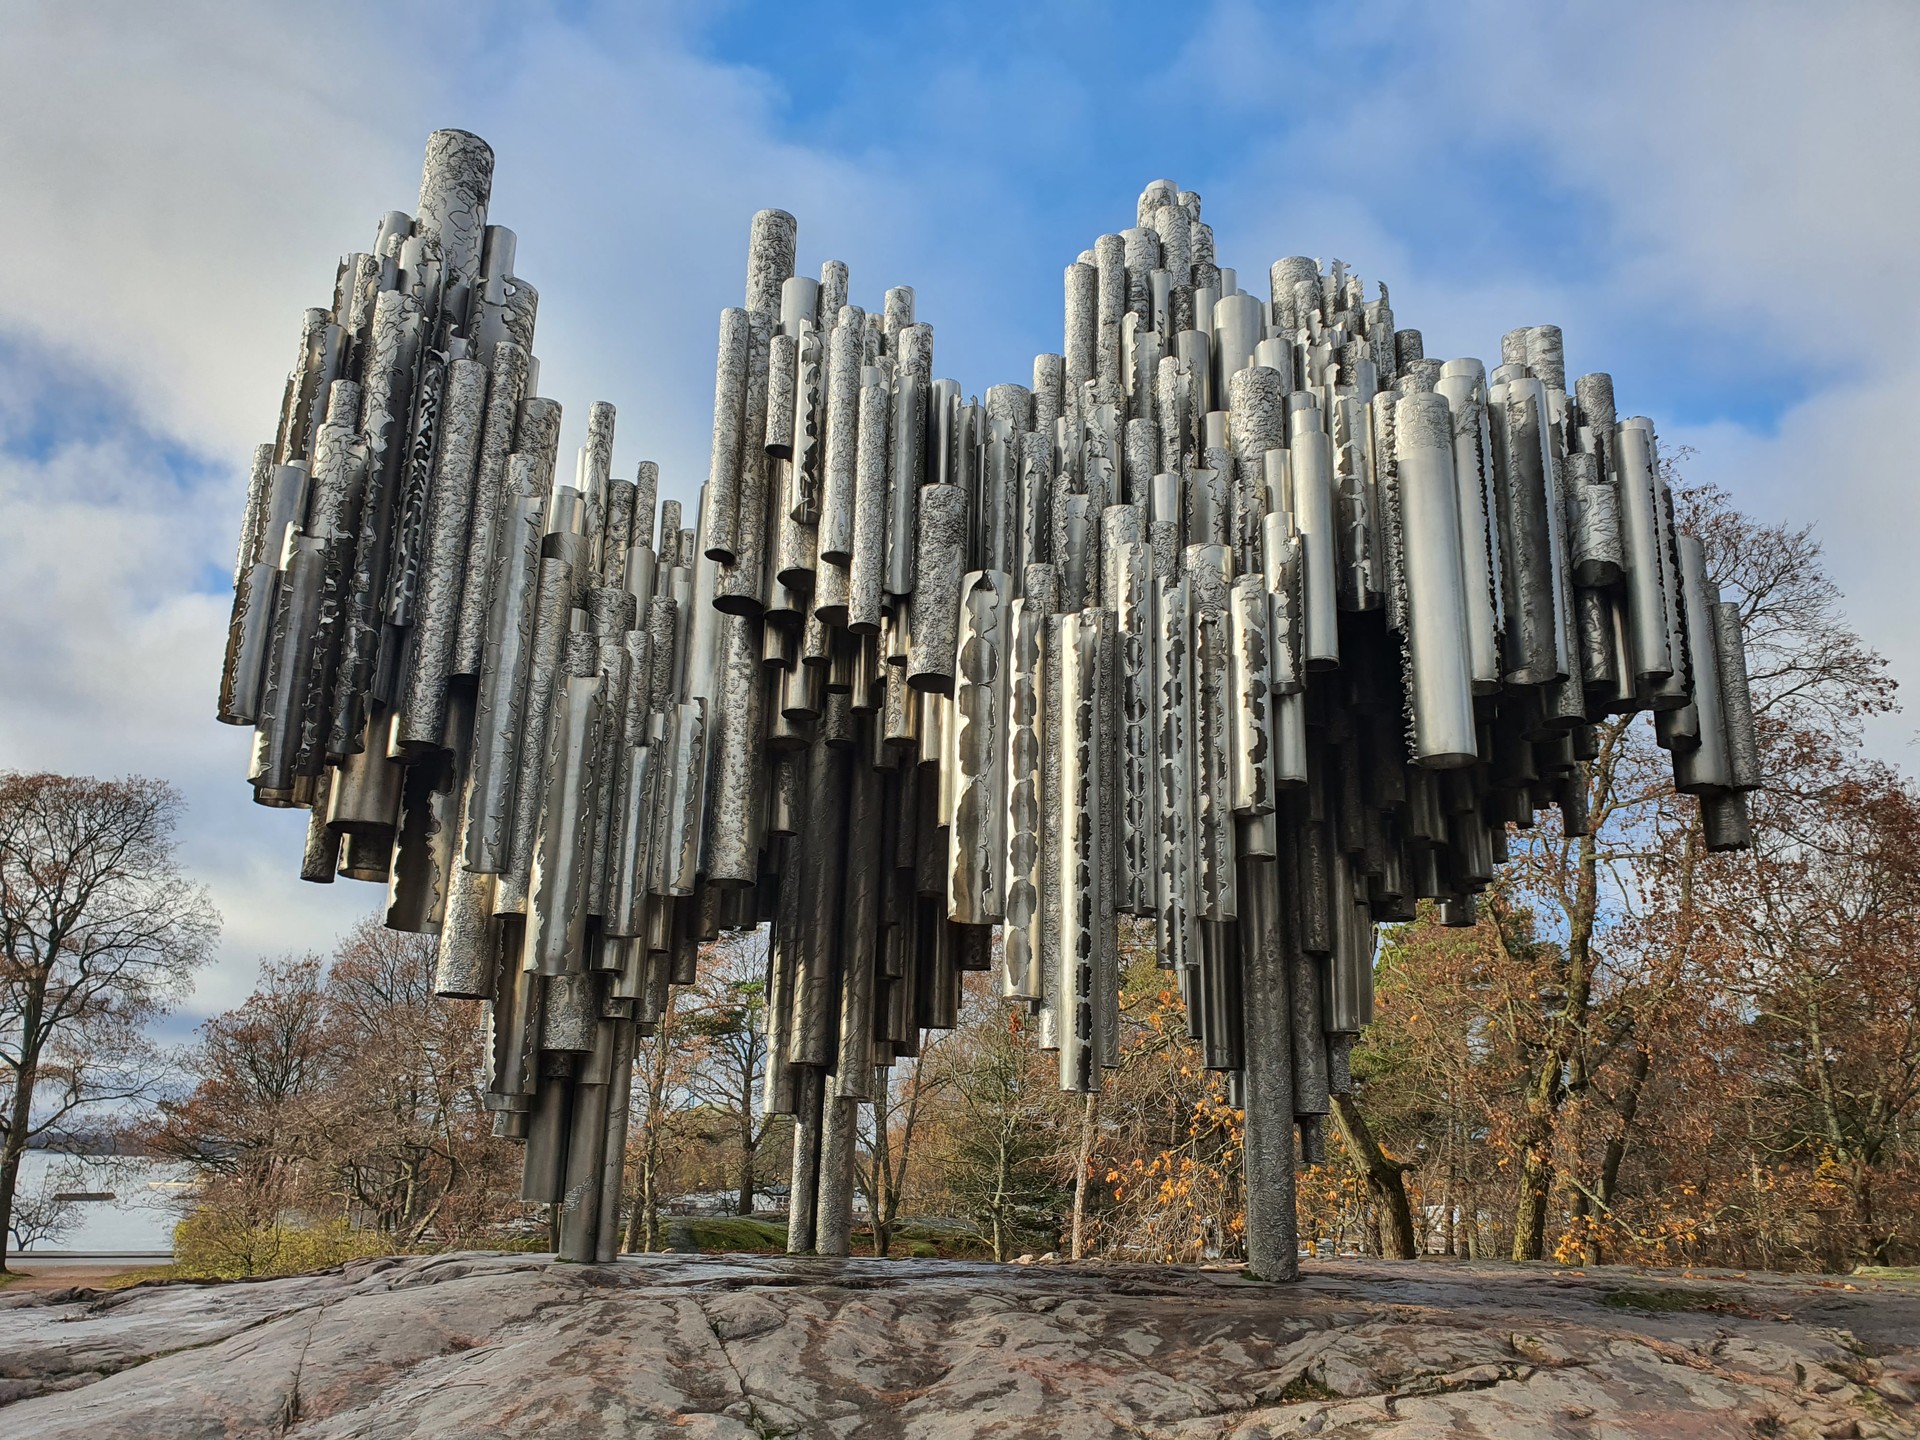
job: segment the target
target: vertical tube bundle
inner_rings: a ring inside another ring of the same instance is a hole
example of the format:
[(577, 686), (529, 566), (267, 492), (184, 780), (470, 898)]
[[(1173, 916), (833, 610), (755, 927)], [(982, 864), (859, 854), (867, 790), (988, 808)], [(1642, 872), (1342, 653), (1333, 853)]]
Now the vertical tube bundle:
[(1155, 181), (1134, 218), (1065, 268), (1062, 349), (977, 401), (935, 371), (934, 332), (903, 285), (862, 310), (839, 261), (796, 277), (797, 222), (774, 209), (753, 217), (744, 294), (719, 319), (709, 464), (691, 528), (650, 462), (618, 479), (613, 406), (594, 404), (572, 483), (557, 481), (559, 405), (536, 394), (535, 290), (512, 274), (513, 233), (487, 223), (492, 152), (464, 131), (432, 136), (416, 215), (386, 215), (368, 252), (344, 260), (333, 307), (306, 312), (274, 439), (253, 454), (217, 717), (256, 730), (249, 777), (260, 804), (307, 809), (302, 875), (387, 883), (389, 924), (439, 935), (438, 989), (489, 1007), (494, 1045), (485, 1103), (526, 1151), (523, 1194), (559, 1206), (564, 1255), (612, 1259), (633, 1047), (696, 972), (700, 944), (770, 916), (768, 1106), (796, 1117), (792, 1244), (845, 1251), (856, 1116), (884, 1066), (957, 1017), (965, 970), (987, 968), (998, 928), (1001, 995), (1034, 1011), (1065, 1088), (1091, 1092), (1119, 1059), (1119, 916), (1150, 917), (1158, 962), (1178, 975), (1208, 1065), (1236, 1073), (1247, 1114), (1248, 1257), (1261, 1275), (1292, 1274), (1294, 1150), (1316, 1164), (1352, 1037), (1371, 1019), (1374, 928), (1429, 899), (1463, 923), (1505, 849), (1505, 826), (1555, 802), (1577, 833), (1584, 727), (1604, 715), (1650, 709), (1715, 850), (1746, 843), (1745, 795), (1762, 783), (1737, 607), (1714, 590), (1699, 542), (1677, 532), (1650, 421), (1618, 418), (1606, 375), (1567, 380), (1561, 334), (1546, 325), (1509, 333), (1498, 366), (1435, 360), (1341, 264), (1282, 258), (1261, 300), (1217, 264), (1197, 196)]

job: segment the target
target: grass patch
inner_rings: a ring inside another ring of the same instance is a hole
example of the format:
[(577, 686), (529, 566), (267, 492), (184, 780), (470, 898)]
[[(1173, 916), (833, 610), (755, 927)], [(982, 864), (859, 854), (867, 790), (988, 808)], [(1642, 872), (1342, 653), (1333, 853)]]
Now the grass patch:
[(787, 1228), (784, 1222), (744, 1217), (691, 1218), (681, 1222), (679, 1217), (671, 1217), (674, 1225), (684, 1224), (695, 1248), (703, 1252), (732, 1252), (755, 1253), (784, 1252), (787, 1244)]
[(119, 1290), (147, 1282), (163, 1282), (184, 1278), (180, 1273), (177, 1266), (169, 1264), (135, 1269), (111, 1277), (101, 1282), (98, 1288), (109, 1290)]
[(1677, 1289), (1622, 1289), (1608, 1292), (1600, 1303), (1610, 1308), (1648, 1313), (1703, 1312), (1712, 1313), (1726, 1313), (1737, 1309), (1730, 1298), (1717, 1290)]
[(1279, 1391), (1279, 1399), (1284, 1403), (1302, 1403), (1334, 1400), (1339, 1398), (1335, 1392), (1307, 1373), (1302, 1373), (1291, 1380)]
[(1920, 1266), (1871, 1266), (1864, 1265), (1855, 1267), (1851, 1273), (1854, 1277), (1884, 1280), (1907, 1281), (1920, 1281)]

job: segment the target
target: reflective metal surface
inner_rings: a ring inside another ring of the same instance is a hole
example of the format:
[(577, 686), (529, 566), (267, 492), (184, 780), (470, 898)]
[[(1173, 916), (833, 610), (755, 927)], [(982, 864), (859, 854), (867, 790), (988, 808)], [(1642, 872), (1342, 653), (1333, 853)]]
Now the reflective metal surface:
[(957, 1018), (964, 972), (995, 967), (1001, 994), (1032, 1009), (1067, 1089), (1094, 1090), (1119, 1057), (1120, 926), (1132, 915), (1182, 989), (1208, 1065), (1231, 1072), (1247, 1110), (1248, 1257), (1259, 1275), (1293, 1272), (1293, 1163), (1317, 1164), (1353, 1037), (1371, 1019), (1374, 928), (1431, 899), (1447, 924), (1468, 924), (1517, 823), (1556, 803), (1568, 834), (1581, 833), (1593, 720), (1650, 709), (1715, 850), (1748, 843), (1744, 796), (1761, 783), (1738, 611), (1710, 586), (1698, 542), (1677, 533), (1651, 421), (1618, 417), (1606, 375), (1567, 380), (1561, 332), (1528, 326), (1503, 337), (1499, 367), (1437, 358), (1338, 262), (1277, 260), (1261, 299), (1218, 264), (1197, 196), (1155, 181), (1134, 217), (1065, 268), (1062, 346), (978, 401), (935, 371), (934, 331), (898, 286), (871, 312), (850, 304), (847, 266), (796, 277), (797, 222), (777, 209), (752, 218), (743, 302), (719, 318), (710, 463), (691, 527), (650, 461), (618, 479), (613, 407), (593, 404), (572, 483), (555, 483), (560, 406), (537, 394), (534, 288), (512, 274), (515, 236), (486, 222), (493, 155), (470, 134), (433, 135), (416, 215), (387, 214), (371, 251), (344, 260), (334, 308), (306, 312), (275, 436), (253, 455), (217, 717), (256, 729), (249, 778), (262, 805), (308, 808), (300, 872), (388, 884), (388, 924), (440, 935), (439, 991), (489, 1006), (493, 1044), (485, 1103), (526, 1151), (523, 1194), (558, 1207), (565, 1255), (609, 1259), (618, 1238), (633, 1041), (695, 975), (701, 943), (770, 915), (768, 1106), (796, 1117), (791, 1244), (845, 1253), (857, 1117), (884, 1067)]

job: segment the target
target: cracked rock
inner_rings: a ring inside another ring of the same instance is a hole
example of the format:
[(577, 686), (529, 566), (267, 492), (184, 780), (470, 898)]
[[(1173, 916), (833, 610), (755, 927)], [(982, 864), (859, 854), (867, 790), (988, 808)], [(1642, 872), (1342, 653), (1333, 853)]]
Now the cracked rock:
[[(1288, 1436), (1698, 1436), (1914, 1434), (1914, 1375), (1920, 1361), (1920, 1286), (1876, 1283), (1844, 1296), (1789, 1277), (1740, 1277), (1752, 1300), (1736, 1313), (1608, 1308), (1621, 1274), (1557, 1275), (1545, 1267), (1346, 1261), (1309, 1262), (1299, 1285), (1265, 1286), (1228, 1269), (648, 1255), (602, 1266), (557, 1264), (540, 1255), (463, 1254), (360, 1262), (326, 1274), (262, 1282), (0, 1296), (0, 1433), (26, 1440), (275, 1435), (311, 1440), (374, 1437), (690, 1435), (724, 1440), (781, 1435), (932, 1440), (965, 1435), (1233, 1440)], [(1660, 1276), (1633, 1275), (1636, 1290), (1662, 1287)]]

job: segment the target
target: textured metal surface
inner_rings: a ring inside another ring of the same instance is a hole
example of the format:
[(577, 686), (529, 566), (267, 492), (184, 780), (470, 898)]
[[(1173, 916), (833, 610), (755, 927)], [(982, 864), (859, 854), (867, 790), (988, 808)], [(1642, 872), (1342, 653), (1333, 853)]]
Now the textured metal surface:
[(501, 1134), (526, 1144), (523, 1194), (557, 1207), (563, 1255), (606, 1260), (616, 1249), (633, 1043), (697, 974), (702, 945), (769, 916), (767, 1106), (796, 1117), (790, 1245), (843, 1254), (849, 1239), (854, 1135), (880, 1065), (919, 1054), (922, 1029), (957, 1024), (965, 973), (999, 964), (998, 990), (1031, 1010), (1067, 1089), (1093, 1090), (1119, 1058), (1121, 931), (1133, 925), (1183, 990), (1191, 1031), (1246, 1108), (1247, 1256), (1259, 1275), (1293, 1273), (1292, 1165), (1325, 1159), (1325, 1118), (1372, 1005), (1374, 926), (1431, 899), (1444, 924), (1468, 924), (1506, 849), (1506, 827), (1557, 803), (1566, 834), (1582, 834), (1593, 719), (1648, 709), (1715, 851), (1748, 843), (1745, 794), (1762, 783), (1738, 606), (1711, 589), (1699, 543), (1677, 532), (1651, 421), (1617, 417), (1608, 376), (1568, 378), (1558, 330), (1524, 326), (1503, 337), (1499, 367), (1438, 358), (1339, 262), (1277, 260), (1258, 299), (1219, 260), (1197, 196), (1161, 180), (1064, 272), (1062, 349), (977, 401), (934, 371), (934, 334), (903, 285), (858, 308), (844, 263), (795, 277), (796, 220), (771, 209), (751, 221), (744, 289), (719, 321), (710, 462), (692, 522), (650, 461), (617, 480), (613, 407), (594, 403), (571, 483), (555, 484), (561, 407), (536, 393), (535, 289), (512, 274), (516, 237), (486, 220), (492, 153), (463, 131), (431, 138), (417, 217), (390, 212), (372, 252), (345, 261), (332, 307), (306, 313), (273, 440), (253, 455), (216, 713), (256, 729), (248, 776), (262, 805), (308, 809), (300, 873), (387, 884), (389, 925), (440, 934), (436, 989), (488, 1006), (493, 1041), (484, 1100)]

